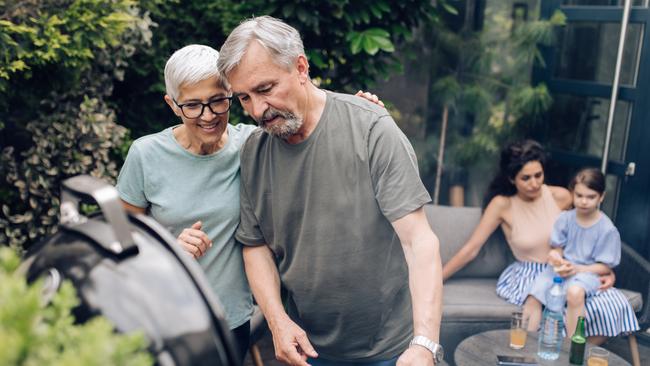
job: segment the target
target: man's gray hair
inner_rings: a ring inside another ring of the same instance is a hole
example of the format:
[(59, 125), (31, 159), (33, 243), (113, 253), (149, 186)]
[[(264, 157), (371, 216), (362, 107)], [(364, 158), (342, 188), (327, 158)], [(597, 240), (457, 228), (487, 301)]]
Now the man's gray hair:
[[(209, 46), (196, 44), (191, 44), (180, 49), (174, 52), (167, 62), (164, 71), (166, 93), (175, 100), (179, 97), (179, 88), (188, 85), (196, 84), (202, 81), (219, 75), (217, 64), (219, 57), (219, 52)], [(219, 77), (219, 85), (225, 89), (229, 89), (228, 85)]]
[(220, 51), (221, 55), (218, 62), (218, 68), (223, 79), (238, 66), (252, 41), (257, 41), (271, 53), (276, 64), (285, 68), (290, 69), (298, 57), (305, 54), (302, 40), (298, 31), (294, 28), (280, 20), (269, 16), (252, 17), (244, 21), (232, 31), (223, 45)]

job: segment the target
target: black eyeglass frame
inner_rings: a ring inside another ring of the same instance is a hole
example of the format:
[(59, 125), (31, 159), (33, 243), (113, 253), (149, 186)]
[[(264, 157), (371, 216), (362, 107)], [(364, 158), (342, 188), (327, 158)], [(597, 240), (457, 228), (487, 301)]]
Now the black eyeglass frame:
[[(206, 106), (214, 115), (221, 115), (229, 112), (233, 102), (234, 96), (230, 96), (228, 97), (224, 97), (218, 98), (211, 100), (207, 103), (197, 102), (191, 102), (180, 104), (174, 99), (172, 99), (176, 105), (180, 108), (183, 115), (187, 118), (193, 119), (200, 118), (203, 114)], [(191, 117), (187, 116), (183, 107), (184, 107), (190, 104), (199, 104), (202, 106), (199, 114), (195, 117)], [(223, 112), (215, 112), (210, 106), (210, 104), (223, 101), (228, 99), (228, 108)]]

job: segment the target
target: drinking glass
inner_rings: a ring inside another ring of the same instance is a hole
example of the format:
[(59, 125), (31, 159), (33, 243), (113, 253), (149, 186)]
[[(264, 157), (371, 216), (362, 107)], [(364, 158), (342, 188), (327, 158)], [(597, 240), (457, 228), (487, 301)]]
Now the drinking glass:
[(599, 347), (594, 347), (589, 350), (589, 355), (587, 361), (587, 366), (608, 366), (608, 362), (609, 352), (603, 348)]
[(525, 320), (521, 311), (517, 311), (512, 313), (511, 319), (510, 340), (510, 347), (514, 349), (520, 349), (524, 347), (526, 342), (527, 334), (527, 321)]

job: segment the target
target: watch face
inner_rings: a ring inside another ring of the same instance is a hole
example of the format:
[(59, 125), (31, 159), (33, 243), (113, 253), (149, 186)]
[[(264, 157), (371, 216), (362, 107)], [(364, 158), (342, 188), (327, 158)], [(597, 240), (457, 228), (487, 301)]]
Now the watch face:
[(442, 362), (442, 361), (444, 357), (444, 352), (443, 347), (439, 345), (439, 347), (435, 355), (435, 359), (436, 363)]

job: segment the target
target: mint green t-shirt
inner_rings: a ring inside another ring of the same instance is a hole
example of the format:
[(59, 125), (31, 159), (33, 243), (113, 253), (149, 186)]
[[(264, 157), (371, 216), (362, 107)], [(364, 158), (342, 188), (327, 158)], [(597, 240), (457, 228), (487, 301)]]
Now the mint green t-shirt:
[(183, 229), (200, 220), (203, 224), (202, 229), (214, 243), (199, 260), (213, 290), (223, 306), (228, 324), (232, 330), (249, 320), (252, 313), (252, 296), (245, 276), (241, 248), (232, 238), (239, 223), (240, 209), (239, 193), (240, 183), (240, 147), (256, 126), (240, 124), (236, 126), (228, 125), (229, 139), (223, 148), (211, 155), (196, 155), (183, 148), (175, 139), (172, 131), (176, 126), (168, 128), (160, 132), (139, 138), (132, 145), (118, 177), (117, 189), (122, 200), (139, 207), (149, 207), (150, 215), (168, 229), (177, 237)]

